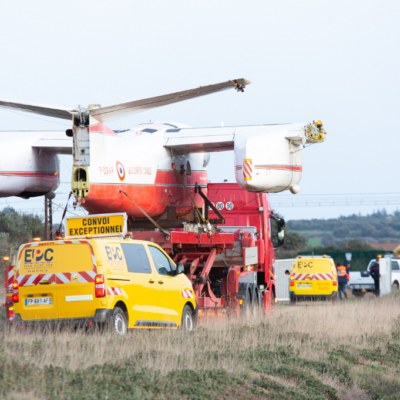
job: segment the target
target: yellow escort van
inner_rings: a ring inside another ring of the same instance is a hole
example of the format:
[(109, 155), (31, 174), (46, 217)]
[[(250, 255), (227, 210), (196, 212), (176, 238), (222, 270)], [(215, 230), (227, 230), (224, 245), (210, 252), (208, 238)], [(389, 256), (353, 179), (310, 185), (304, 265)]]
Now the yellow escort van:
[(326, 300), (336, 299), (338, 294), (337, 271), (333, 259), (328, 256), (310, 256), (297, 256), (289, 273), (288, 269), (285, 273), (290, 276), (289, 284), (290, 298), (290, 302), (293, 303), (299, 300), (315, 300), (328, 299)]
[(124, 335), (128, 328), (181, 328), (190, 331), (195, 327), (197, 320), (197, 309), (195, 296), (191, 282), (183, 273), (183, 264), (176, 266), (169, 256), (158, 246), (150, 242), (127, 239), (103, 238), (105, 239), (69, 240), (60, 240), (25, 244), (20, 247), (13, 285), (14, 321), (15, 326), (23, 326), (52, 323), (73, 323), (106, 326), (111, 327), (118, 335)]

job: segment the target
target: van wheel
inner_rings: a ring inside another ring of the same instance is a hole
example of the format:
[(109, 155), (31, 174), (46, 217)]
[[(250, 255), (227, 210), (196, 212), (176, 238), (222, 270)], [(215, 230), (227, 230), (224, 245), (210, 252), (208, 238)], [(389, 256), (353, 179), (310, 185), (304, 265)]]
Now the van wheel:
[(392, 287), (392, 291), (399, 291), (399, 286), (398, 282), (394, 281), (396, 282), (393, 282)]
[(181, 329), (185, 331), (193, 331), (195, 326), (195, 323), (192, 310), (191, 309), (188, 305), (185, 305), (184, 309), (183, 309), (181, 325)]
[(112, 314), (112, 318), (110, 322), (110, 327), (112, 331), (121, 336), (125, 335), (127, 331), (127, 318), (123, 310), (118, 307), (115, 307)]

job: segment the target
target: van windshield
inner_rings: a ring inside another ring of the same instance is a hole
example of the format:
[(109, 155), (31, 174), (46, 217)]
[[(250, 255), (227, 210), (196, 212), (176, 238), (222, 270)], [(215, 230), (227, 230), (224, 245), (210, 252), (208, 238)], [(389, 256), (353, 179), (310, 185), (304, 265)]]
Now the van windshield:
[(332, 265), (330, 260), (326, 259), (298, 259), (295, 265), (295, 273), (309, 274), (310, 273), (332, 273)]

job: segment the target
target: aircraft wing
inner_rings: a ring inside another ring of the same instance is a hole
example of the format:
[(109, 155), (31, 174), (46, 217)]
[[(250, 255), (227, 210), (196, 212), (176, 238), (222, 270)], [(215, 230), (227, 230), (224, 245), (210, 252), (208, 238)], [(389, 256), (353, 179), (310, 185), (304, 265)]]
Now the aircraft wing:
[(242, 78), (205, 86), (182, 91), (160, 96), (134, 101), (106, 107), (97, 108), (91, 110), (91, 116), (101, 122), (104, 122), (113, 119), (155, 108), (207, 95), (229, 89), (236, 88), (242, 92), (245, 86), (251, 83), (249, 80)]
[(235, 140), (240, 147), (239, 143), (248, 138), (258, 135), (272, 137), (271, 135), (279, 135), (296, 145), (302, 145), (314, 143), (320, 143), (325, 140), (326, 132), (322, 124), (318, 125), (314, 122), (309, 124), (302, 123), (294, 124), (274, 124), (255, 126), (222, 127), (206, 128), (185, 128), (169, 129), (164, 132), (164, 146), (172, 150), (176, 153), (217, 152), (235, 150)]
[(168, 129), (164, 134), (164, 147), (170, 148), (176, 153), (214, 152), (234, 150), (234, 142), (236, 127), (218, 127), (214, 128), (195, 128), (173, 129)]
[[(159, 107), (207, 95), (229, 89), (235, 88), (239, 91), (244, 91), (245, 86), (251, 83), (248, 79), (237, 79), (210, 85), (191, 89), (169, 94), (105, 107), (93, 108), (88, 110), (91, 116), (98, 121), (103, 122), (113, 119), (118, 118)], [(30, 103), (25, 103), (8, 100), (0, 99), (0, 107), (18, 110), (56, 118), (71, 120), (73, 114), (78, 113), (78, 108), (74, 109)]]
[(66, 137), (64, 130), (59, 132), (46, 132), (41, 135), (41, 137), (32, 144), (32, 148), (44, 151), (50, 153), (63, 154), (72, 155), (72, 147), (73, 145), (72, 138)]

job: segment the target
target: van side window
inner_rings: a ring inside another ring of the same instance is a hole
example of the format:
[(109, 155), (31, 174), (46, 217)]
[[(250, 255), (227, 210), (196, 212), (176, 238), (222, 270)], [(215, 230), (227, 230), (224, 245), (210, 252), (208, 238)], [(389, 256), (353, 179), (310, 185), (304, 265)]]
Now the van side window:
[(150, 274), (152, 272), (148, 257), (145, 249), (143, 244), (131, 244), (123, 243), (121, 244), (125, 257), (127, 266), (129, 272), (140, 273), (146, 273)]
[(394, 271), (398, 271), (400, 270), (399, 265), (397, 261), (392, 261), (391, 264), (391, 270)]
[(162, 251), (161, 251), (157, 248), (153, 246), (148, 246), (150, 252), (155, 266), (157, 270), (160, 275), (172, 275), (172, 271), (176, 269), (175, 268), (169, 260)]

